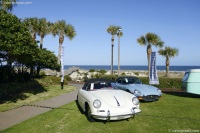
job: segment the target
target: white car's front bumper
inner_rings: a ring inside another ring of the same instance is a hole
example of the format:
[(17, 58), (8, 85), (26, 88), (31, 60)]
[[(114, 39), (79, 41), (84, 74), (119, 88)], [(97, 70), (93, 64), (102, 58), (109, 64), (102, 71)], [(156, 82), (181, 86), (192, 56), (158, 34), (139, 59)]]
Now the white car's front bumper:
[(136, 114), (140, 112), (141, 112), (141, 110), (136, 108), (134, 110), (133, 108), (130, 112), (122, 113), (112, 113), (111, 111), (107, 110), (104, 112), (102, 112), (92, 113), (93, 118), (101, 120), (108, 120), (106, 121), (113, 120), (118, 120), (127, 119), (134, 116)]

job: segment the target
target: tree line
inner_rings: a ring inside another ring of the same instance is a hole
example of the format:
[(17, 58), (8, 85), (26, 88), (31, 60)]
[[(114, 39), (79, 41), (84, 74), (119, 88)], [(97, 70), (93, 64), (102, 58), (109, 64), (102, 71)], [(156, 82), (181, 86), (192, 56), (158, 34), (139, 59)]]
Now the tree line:
[[(165, 63), (166, 65), (166, 75), (168, 78), (169, 74), (170, 58), (177, 56), (178, 56), (179, 51), (178, 48), (173, 48), (169, 46), (165, 46), (165, 48), (163, 49), (164, 43), (158, 35), (154, 33), (149, 32), (144, 35), (140, 36), (137, 40), (138, 44), (142, 46), (146, 46), (148, 48), (146, 48), (148, 63), (148, 74), (150, 71), (150, 59), (152, 50), (152, 46), (154, 46), (160, 48), (158, 52), (160, 55), (165, 57), (166, 59)], [(112, 72), (113, 58), (113, 54), (114, 40), (116, 34), (119, 37), (123, 36), (123, 32), (121, 31), (119, 31), (119, 29), (123, 29), (119, 26), (111, 25), (107, 28), (107, 32), (112, 35), (111, 40), (111, 52), (112, 50), (111, 57), (111, 70)], [(119, 59), (118, 57), (118, 61), (119, 63)]]
[[(21, 75), (23, 76), (28, 74), (30, 78), (27, 79), (32, 79), (33, 75), (39, 76), (40, 70), (43, 68), (47, 68), (59, 71), (60, 67), (60, 62), (61, 48), (64, 41), (65, 36), (71, 40), (76, 36), (76, 32), (74, 28), (71, 24), (67, 24), (64, 20), (60, 20), (54, 23), (47, 21), (46, 18), (37, 18), (37, 17), (21, 19), (17, 18), (15, 15), (11, 14), (12, 9), (16, 4), (14, 3), (18, 0), (0, 0), (0, 17), (1, 15), (0, 25), (0, 75), (2, 75), (1, 81), (3, 82), (11, 80), (15, 80), (16, 75)], [(48, 34), (52, 34), (55, 38), (55, 36), (59, 36), (59, 43), (58, 56), (56, 57), (54, 53), (44, 48), (43, 47), (43, 38)], [(38, 41), (36, 37), (40, 37), (40, 41)], [(38, 48), (38, 43), (40, 44)]]
[(45, 68), (58, 69), (60, 64), (54, 63), (58, 61), (57, 60), (57, 59), (53, 52), (50, 51), (46, 49), (42, 49), (38, 48), (37, 43), (31, 36), (29, 31), (24, 23), (14, 15), (5, 11), (6, 10), (0, 10), (0, 17), (1, 15), (0, 24), (0, 60), (1, 66), (0, 68), (1, 82), (11, 81), (15, 80), (16, 75), (21, 75), (20, 79), (24, 80), (28, 78), (23, 76), (28, 75), (30, 80), (33, 77), (35, 68), (40, 65), (40, 68)]
[[(10, 73), (15, 73), (16, 70), (13, 69), (13, 66), (17, 66), (16, 68), (18, 73), (29, 73), (31, 79), (35, 75), (39, 75), (41, 68), (48, 68), (60, 71), (60, 62), (61, 48), (64, 41), (64, 36), (71, 40), (76, 36), (76, 32), (74, 28), (71, 24), (67, 24), (64, 20), (60, 20), (54, 23), (47, 21), (46, 18), (36, 18), (38, 17), (30, 18), (20, 19), (10, 13), (12, 11), (14, 4), (2, 4), (6, 0), (1, 0), (1, 4), (0, 13), (1, 17), (0, 24), (0, 62), (2, 67), (5, 62), (8, 64), (6, 66), (8, 70), (4, 71), (4, 69), (0, 70), (0, 74), (5, 75), (5, 79), (12, 76), (7, 75), (6, 73), (9, 69)], [(164, 45), (164, 43), (157, 34), (148, 32), (150, 33), (143, 35), (136, 40), (142, 46), (146, 46), (147, 57), (148, 61), (148, 71), (150, 71), (150, 58), (152, 50), (152, 46), (162, 48)], [(56, 57), (54, 53), (44, 48), (43, 47), (43, 41), (44, 37), (49, 34), (51, 34), (54, 36), (59, 36), (59, 41), (58, 56)], [(166, 76), (168, 76), (170, 62), (170, 58), (178, 55), (178, 48), (172, 48), (166, 45), (165, 49), (161, 49), (157, 52), (166, 58)], [(113, 59), (113, 54), (114, 40), (115, 34), (119, 37), (123, 36), (123, 32), (118, 30), (122, 28), (119, 26), (111, 25), (107, 28), (107, 32), (112, 35), (111, 42), (111, 71), (112, 73)], [(41, 37), (38, 42), (37, 37)], [(17, 0), (13, 0), (14, 3)], [(39, 42), (39, 47), (37, 46)]]

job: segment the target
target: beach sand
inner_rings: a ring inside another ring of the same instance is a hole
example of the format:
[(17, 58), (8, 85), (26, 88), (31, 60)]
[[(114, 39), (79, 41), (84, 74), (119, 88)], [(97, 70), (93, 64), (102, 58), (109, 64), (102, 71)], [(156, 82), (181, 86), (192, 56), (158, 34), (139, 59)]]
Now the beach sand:
[[(99, 73), (98, 71), (97, 73), (98, 70), (94, 72), (89, 72), (89, 70), (79, 69), (79, 67), (76, 71), (70, 72), (69, 76), (71, 77), (73, 81), (76, 81), (83, 80), (83, 78), (87, 75), (88, 78), (90, 78), (95, 75)], [(143, 77), (148, 77), (148, 71), (144, 70), (120, 70), (120, 75), (132, 76)], [(169, 78), (183, 78), (185, 71), (170, 71), (169, 74)], [(50, 69), (44, 69), (46, 70), (42, 70), (45, 74), (46, 75), (56, 75), (56, 71), (48, 70)], [(160, 70), (157, 71), (158, 77), (165, 77), (166, 73), (163, 69), (163, 71), (158, 71)], [(104, 74), (106, 75), (110, 75), (111, 73), (111, 71), (109, 70), (105, 70), (108, 71)], [(66, 73), (69, 73), (68, 70), (65, 70), (65, 75), (69, 75)], [(116, 76), (117, 74), (117, 70), (115, 70), (113, 71)]]

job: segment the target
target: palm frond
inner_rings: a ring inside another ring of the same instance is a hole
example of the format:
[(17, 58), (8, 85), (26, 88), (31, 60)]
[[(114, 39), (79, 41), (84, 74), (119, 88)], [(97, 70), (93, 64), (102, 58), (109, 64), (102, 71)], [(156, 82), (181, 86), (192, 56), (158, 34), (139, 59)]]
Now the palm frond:
[(49, 34), (51, 29), (50, 30), (51, 26), (50, 28), (51, 24), (50, 22), (45, 19), (47, 18), (42, 18), (40, 19), (39, 20), (38, 31), (38, 35), (42, 37), (46, 36), (45, 35)]
[(142, 46), (146, 46), (147, 45), (146, 40), (144, 36), (141, 36), (141, 37), (137, 39), (137, 42)]
[(165, 57), (169, 56), (167, 57), (173, 57), (178, 56), (179, 50), (176, 48), (172, 48), (168, 46), (166, 46), (165, 49), (160, 49), (158, 52), (159, 54)]
[(112, 35), (117, 35), (117, 34), (120, 28), (121, 30), (121, 27), (119, 26), (111, 25), (107, 28), (107, 32)]
[(67, 24), (65, 28), (65, 35), (71, 40), (76, 36), (76, 32), (74, 28), (71, 24)]

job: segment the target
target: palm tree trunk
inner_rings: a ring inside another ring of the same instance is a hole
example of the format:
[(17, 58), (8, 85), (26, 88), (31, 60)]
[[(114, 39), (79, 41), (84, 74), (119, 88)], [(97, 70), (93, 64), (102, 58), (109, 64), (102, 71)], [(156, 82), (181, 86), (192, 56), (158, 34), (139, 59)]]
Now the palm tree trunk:
[(170, 76), (169, 75), (169, 66), (170, 64), (169, 57), (166, 57), (166, 77)]
[(120, 74), (120, 33), (118, 36), (118, 78)]
[(39, 76), (40, 72), (40, 64), (37, 68), (37, 76)]
[(43, 47), (43, 38), (41, 36), (40, 45), (40, 49), (44, 48)]
[(58, 63), (60, 66), (61, 61), (60, 63), (61, 50), (62, 45), (63, 44), (59, 43), (58, 56)]
[(111, 50), (111, 75), (113, 75), (113, 53), (114, 41), (114, 36), (112, 36), (111, 43), (112, 41)]
[(30, 70), (30, 78), (33, 79), (33, 74), (34, 76), (33, 71), (33, 65), (31, 65)]
[(33, 32), (31, 34), (33, 40), (36, 40), (36, 34), (37, 33)]
[[(37, 69), (37, 75), (38, 77), (41, 69), (41, 68), (40, 64), (38, 64)], [(40, 44), (40, 49), (44, 48), (43, 47), (43, 37), (41, 37)]]
[(150, 45), (148, 45), (147, 47), (147, 51), (148, 65), (148, 77), (150, 73), (150, 66), (151, 58), (150, 60), (151, 56), (152, 49)]
[(60, 58), (61, 54), (61, 50), (64, 39), (64, 36), (60, 35), (62, 36), (59, 36), (59, 43), (58, 56), (58, 63), (60, 66), (61, 63)]

